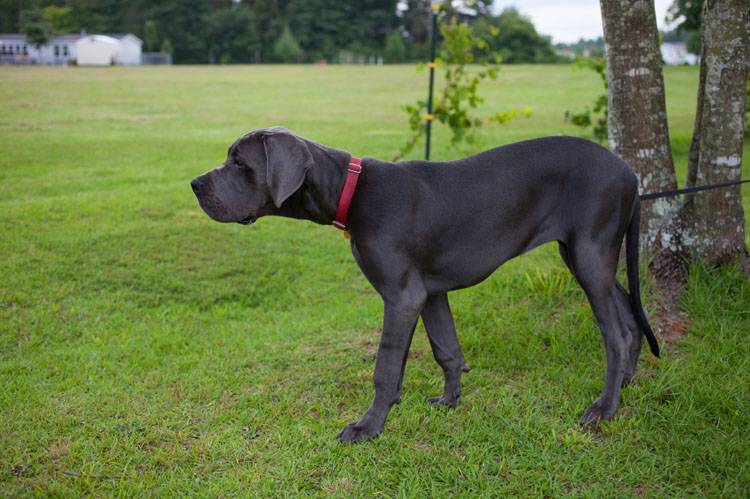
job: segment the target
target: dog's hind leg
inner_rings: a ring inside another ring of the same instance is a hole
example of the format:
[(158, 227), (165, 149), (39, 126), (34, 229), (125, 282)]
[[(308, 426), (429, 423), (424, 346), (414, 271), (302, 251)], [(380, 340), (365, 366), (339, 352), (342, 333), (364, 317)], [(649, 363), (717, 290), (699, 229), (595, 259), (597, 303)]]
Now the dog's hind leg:
[[(615, 281), (615, 289), (613, 293), (618, 313), (619, 324), (624, 334), (628, 350), (628, 359), (625, 374), (622, 382), (622, 386), (626, 386), (632, 379), (635, 373), (642, 344), (642, 338), (643, 334), (635, 321), (627, 292), (619, 283)], [(579, 283), (582, 283), (576, 274), (570, 254), (565, 244), (559, 241), (559, 251), (562, 258), (568, 268)]]
[(423, 322), (429, 339), (434, 357), (443, 370), (445, 382), (443, 395), (429, 398), (428, 402), (435, 405), (445, 405), (454, 408), (458, 403), (460, 396), (460, 377), (463, 372), (468, 372), (469, 368), (466, 362), (457, 338), (454, 322), (446, 293), (428, 296), (422, 315)]
[(635, 374), (642, 345), (643, 334), (636, 322), (629, 299), (628, 295), (624, 288), (617, 282), (615, 292), (617, 307), (619, 313), (621, 326), (626, 334), (628, 353), (628, 360), (622, 386), (628, 385)]
[(622, 319), (619, 312), (615, 274), (617, 261), (617, 245), (612, 245), (609, 249), (593, 242), (578, 242), (568, 253), (575, 276), (586, 293), (603, 337), (607, 364), (604, 387), (600, 396), (585, 411), (580, 420), (581, 424), (593, 424), (597, 421), (611, 419), (619, 404), (621, 387), (626, 373), (629, 357), (628, 347), (631, 342), (629, 336), (622, 324)]

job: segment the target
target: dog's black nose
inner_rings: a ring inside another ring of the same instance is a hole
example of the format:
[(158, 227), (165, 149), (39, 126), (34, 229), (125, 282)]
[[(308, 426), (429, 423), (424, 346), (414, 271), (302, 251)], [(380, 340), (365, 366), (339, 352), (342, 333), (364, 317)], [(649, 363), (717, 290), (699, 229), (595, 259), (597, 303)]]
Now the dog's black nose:
[(198, 178), (194, 178), (196, 179), (192, 180), (191, 185), (193, 191), (196, 195), (200, 194), (201, 191), (204, 185), (200, 179)]

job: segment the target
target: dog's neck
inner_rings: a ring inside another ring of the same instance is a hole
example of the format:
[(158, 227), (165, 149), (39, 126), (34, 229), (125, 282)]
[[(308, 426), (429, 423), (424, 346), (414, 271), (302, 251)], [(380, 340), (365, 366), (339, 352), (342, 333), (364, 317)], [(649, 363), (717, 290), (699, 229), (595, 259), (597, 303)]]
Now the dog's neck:
[(300, 219), (304, 219), (325, 225), (330, 225), (334, 219), (346, 175), (348, 165), (351, 155), (344, 151), (323, 146), (314, 142), (305, 140), (313, 157), (314, 164), (307, 172), (304, 183), (296, 193), (286, 201), (278, 211), (279, 215)]

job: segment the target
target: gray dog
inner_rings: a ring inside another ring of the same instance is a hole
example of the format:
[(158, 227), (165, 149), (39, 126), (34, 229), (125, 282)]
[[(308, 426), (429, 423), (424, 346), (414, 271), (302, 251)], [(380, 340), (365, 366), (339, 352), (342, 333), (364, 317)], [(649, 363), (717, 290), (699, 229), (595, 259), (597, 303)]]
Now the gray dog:
[[(551, 137), (516, 143), (452, 162), (411, 161), (394, 163), (365, 158), (348, 215), (352, 252), (359, 267), (384, 300), (384, 324), (374, 372), (375, 397), (360, 421), (347, 425), (337, 436), (344, 441), (365, 440), (380, 433), (392, 405), (399, 402), (405, 362), (417, 320), (421, 315), (435, 359), (444, 371), (444, 393), (428, 402), (455, 407), (460, 397), (460, 375), (468, 369), (457, 338), (446, 292), (478, 284), (506, 261), (544, 243), (557, 240), (562, 259), (586, 293), (602, 334), (606, 353), (606, 380), (601, 395), (585, 410), (580, 423), (589, 424), (612, 417), (618, 407), (621, 389), (634, 375), (644, 332), (654, 354), (658, 356), (658, 346), (641, 305), (638, 272), (639, 199), (637, 178), (627, 163), (597, 144), (571, 137)], [(194, 179), (191, 184), (203, 210), (217, 222), (250, 224), (263, 215), (280, 215), (329, 225), (334, 220), (352, 155), (302, 138), (280, 127), (252, 131), (232, 144), (223, 165)], [(626, 234), (628, 294), (614, 278), (622, 241)]]

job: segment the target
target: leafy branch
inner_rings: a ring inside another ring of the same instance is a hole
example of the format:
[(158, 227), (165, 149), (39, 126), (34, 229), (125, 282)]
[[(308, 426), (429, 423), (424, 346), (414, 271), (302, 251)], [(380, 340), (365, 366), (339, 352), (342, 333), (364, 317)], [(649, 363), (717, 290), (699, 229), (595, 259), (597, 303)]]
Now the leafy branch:
[[(475, 130), (483, 125), (483, 120), (470, 114), (471, 110), (477, 107), (485, 101), (478, 93), (479, 84), (486, 79), (496, 80), (499, 69), (499, 57), (492, 55), (486, 41), (476, 35), (469, 24), (458, 22), (455, 17), (439, 28), (443, 39), (439, 56), (435, 63), (437, 67), (444, 68), (444, 85), (438, 97), (433, 100), (433, 116), (427, 115), (428, 103), (426, 99), (402, 107), (408, 115), (409, 126), (413, 134), (402, 148), (395, 159), (399, 159), (410, 152), (426, 132), (426, 121), (432, 119), (449, 126), (452, 132), (451, 143), (453, 147), (462, 141), (473, 143), (475, 139)], [(531, 108), (527, 107), (522, 110), (513, 110), (496, 113), (486, 119), (503, 124), (519, 116), (529, 117), (532, 113)], [(475, 53), (495, 62), (480, 64), (478, 71), (469, 69), (469, 65), (475, 62)], [(418, 66), (418, 70), (423, 70), (425, 65)], [(495, 28), (494, 36), (498, 35)]]
[(593, 134), (597, 141), (604, 142), (608, 139), (608, 129), (607, 125), (608, 113), (608, 81), (606, 73), (606, 64), (604, 58), (580, 58), (575, 61), (573, 66), (574, 70), (589, 69), (597, 73), (600, 77), (604, 86), (604, 93), (598, 96), (595, 100), (593, 105), (593, 109), (588, 107), (583, 111), (574, 113), (569, 110), (565, 112), (564, 118), (565, 122), (585, 129), (593, 125)]

